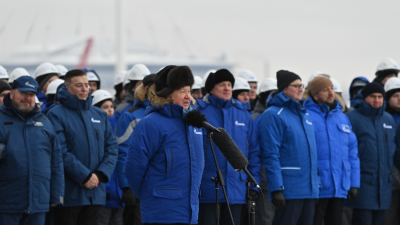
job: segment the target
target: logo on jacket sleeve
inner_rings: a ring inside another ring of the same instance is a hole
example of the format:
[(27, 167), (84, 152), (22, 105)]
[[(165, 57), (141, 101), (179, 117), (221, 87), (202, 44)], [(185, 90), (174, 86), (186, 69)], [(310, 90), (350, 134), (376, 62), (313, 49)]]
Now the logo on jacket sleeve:
[(201, 131), (197, 131), (195, 127), (194, 132), (194, 133), (198, 135), (202, 135), (202, 132)]
[(313, 125), (313, 123), (307, 120), (306, 119), (306, 123), (309, 125)]
[(238, 126), (245, 126), (245, 124), (243, 123), (241, 123), (237, 121), (235, 121), (235, 125)]
[(342, 130), (345, 132), (350, 133), (350, 127), (347, 125), (342, 124), (341, 127), (342, 125)]
[(94, 123), (100, 123), (101, 121), (100, 120), (96, 120), (93, 118), (90, 120)]
[(384, 123), (383, 126), (385, 129), (392, 129), (392, 126), (390, 125), (386, 125), (386, 123)]

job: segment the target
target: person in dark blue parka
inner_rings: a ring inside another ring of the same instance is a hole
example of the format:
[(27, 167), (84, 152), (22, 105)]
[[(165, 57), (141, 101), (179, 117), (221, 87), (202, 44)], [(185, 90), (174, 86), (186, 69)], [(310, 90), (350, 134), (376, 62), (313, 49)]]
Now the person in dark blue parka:
[(45, 212), (49, 211), (50, 206), (62, 204), (64, 193), (64, 176), (62, 156), (60, 145), (55, 131), (49, 120), (37, 109), (35, 101), (35, 96), (39, 91), (39, 86), (35, 80), (29, 76), (22, 76), (14, 81), (11, 92), (4, 97), (4, 104), (0, 108), (0, 119), (3, 123), (0, 127), (0, 225), (17, 224), (44, 224), (45, 220)]
[(357, 95), (355, 101), (354, 110), (346, 113), (352, 125), (353, 130), (357, 137), (358, 141), (358, 151), (360, 159), (361, 183), (358, 197), (345, 203), (348, 206), (354, 208), (353, 213), (353, 224), (383, 224), (384, 211), (389, 209), (392, 191), (392, 172), (394, 155), (396, 147), (395, 144), (395, 126), (392, 116), (385, 111), (385, 106), (384, 97), (385, 93), (381, 84), (373, 82), (366, 85)]
[[(261, 166), (259, 146), (257, 140), (256, 131), (250, 114), (242, 103), (232, 98), (232, 88), (235, 83), (235, 79), (231, 73), (225, 69), (220, 69), (214, 73), (210, 73), (206, 81), (205, 86), (208, 93), (203, 99), (198, 99), (196, 107), (206, 116), (209, 123), (216, 127), (223, 127), (232, 138), (249, 162), (248, 169), (258, 183), (261, 183), (260, 174), (260, 170)], [(223, 172), (223, 176), (228, 199), (235, 224), (240, 224), (242, 205), (246, 203), (246, 184), (247, 176), (243, 171), (237, 172), (233, 168), (224, 157), (216, 145), (213, 143), (219, 167)], [(199, 224), (211, 225), (216, 223), (215, 214), (215, 207), (216, 197), (215, 184), (210, 177), (216, 177), (216, 167), (210, 145), (207, 138), (207, 133), (203, 132), (203, 137), (205, 160), (205, 167), (201, 187)], [(220, 209), (221, 213), (220, 224), (230, 223), (231, 220), (227, 210), (226, 204), (221, 204)], [(221, 187), (220, 187), (218, 197), (219, 203), (226, 203)], [(254, 201), (257, 197), (258, 193), (253, 186), (250, 192)]]
[(261, 151), (263, 163), (266, 169), (266, 175), (268, 186), (269, 195), (272, 202), (277, 208), (273, 224), (291, 225), (304, 224), (313, 224), (313, 219), (316, 199), (319, 197), (320, 179), (318, 175), (318, 170), (317, 153), (312, 118), (302, 106), (303, 103), (302, 96), (304, 86), (301, 81), (301, 78), (296, 74), (290, 71), (280, 70), (277, 74), (278, 91), (274, 93), (272, 98), (268, 103), (268, 108), (260, 117), (258, 124), (258, 135)]
[(125, 174), (130, 188), (140, 200), (141, 215), (143, 224), (197, 224), (199, 209), (199, 191), (204, 165), (204, 158), (202, 136), (202, 129), (195, 128), (187, 123), (186, 116), (193, 109), (191, 105), (190, 88), (193, 84), (193, 76), (188, 66), (167, 66), (156, 74), (154, 85), (150, 86), (148, 95), (150, 103), (146, 110), (146, 116), (140, 120), (136, 126), (132, 136), (125, 168)]
[(98, 209), (106, 203), (106, 196), (105, 185), (110, 179), (115, 167), (117, 159), (117, 144), (109, 121), (105, 112), (97, 107), (92, 106), (92, 96), (89, 95), (88, 80), (84, 71), (76, 69), (68, 71), (65, 77), (65, 83), (61, 87), (57, 93), (57, 98), (61, 103), (53, 108), (46, 114), (56, 130), (62, 149), (64, 162), (65, 180), (65, 197), (64, 206), (55, 210), (55, 221), (76, 221), (80, 224), (91, 224), (96, 223)]
[(304, 107), (310, 115), (313, 120), (317, 149), (318, 163), (318, 169), (321, 180), (321, 187), (319, 195), (319, 200), (316, 206), (314, 221), (314, 225), (338, 225), (342, 224), (342, 219), (343, 203), (346, 198), (351, 199), (357, 197), (359, 186), (360, 188), (360, 164), (358, 156), (357, 139), (355, 135), (352, 131), (350, 122), (348, 118), (342, 111), (342, 107), (338, 100), (335, 100), (335, 94), (331, 80), (323, 76), (317, 76), (311, 81), (308, 89), (303, 95), (306, 100)]

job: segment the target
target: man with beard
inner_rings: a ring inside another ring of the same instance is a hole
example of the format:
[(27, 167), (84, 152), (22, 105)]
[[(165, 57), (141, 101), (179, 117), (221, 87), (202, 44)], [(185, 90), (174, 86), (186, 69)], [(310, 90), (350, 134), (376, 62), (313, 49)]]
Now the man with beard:
[(352, 199), (357, 196), (360, 185), (360, 164), (358, 156), (357, 141), (355, 134), (352, 132), (352, 128), (349, 119), (342, 111), (342, 106), (335, 98), (335, 93), (333, 89), (333, 85), (330, 79), (322, 76), (317, 76), (311, 82), (306, 96), (310, 98), (305, 103), (305, 108), (313, 120), (317, 150), (318, 164), (318, 169), (321, 181), (321, 187), (319, 193), (319, 200), (316, 206), (314, 220), (314, 225), (328, 225), (333, 224), (338, 225), (342, 225), (342, 213), (344, 198)]
[(4, 98), (4, 104), (0, 108), (0, 120), (3, 124), (0, 128), (0, 225), (11, 224), (44, 224), (45, 220), (45, 213), (49, 211), (50, 206), (55, 206), (63, 203), (64, 187), (64, 177), (62, 156), (60, 145), (53, 127), (49, 120), (37, 109), (35, 102), (35, 97), (39, 90), (39, 86), (32, 76), (22, 76), (14, 81), (10, 92)]

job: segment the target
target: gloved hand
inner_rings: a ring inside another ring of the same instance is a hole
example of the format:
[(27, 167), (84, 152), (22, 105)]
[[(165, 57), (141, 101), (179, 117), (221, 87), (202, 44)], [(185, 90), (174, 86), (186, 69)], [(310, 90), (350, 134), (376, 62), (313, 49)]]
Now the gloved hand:
[(350, 200), (355, 199), (358, 195), (358, 188), (351, 188), (348, 193), (347, 199)]
[(130, 188), (126, 187), (127, 188), (123, 188), (123, 191), (121, 200), (125, 205), (126, 206), (133, 206), (135, 205), (136, 197), (132, 191), (131, 192)]
[(250, 190), (249, 193), (251, 200), (256, 200), (258, 198), (259, 194), (258, 192), (254, 190)]
[(276, 208), (277, 209), (281, 207), (286, 206), (285, 199), (283, 193), (283, 191), (274, 191), (276, 192), (272, 192), (272, 202), (273, 204)]

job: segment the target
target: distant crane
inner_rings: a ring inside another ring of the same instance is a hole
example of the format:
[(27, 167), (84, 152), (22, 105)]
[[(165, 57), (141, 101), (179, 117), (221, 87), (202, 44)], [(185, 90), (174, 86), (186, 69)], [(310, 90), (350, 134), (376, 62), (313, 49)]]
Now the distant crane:
[(87, 43), (83, 53), (82, 53), (79, 64), (78, 64), (77, 68), (80, 69), (86, 68), (90, 51), (93, 45), (93, 39), (91, 36), (87, 41)]

